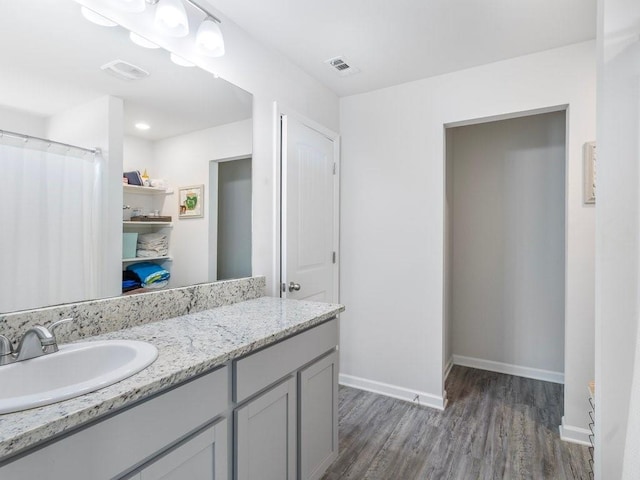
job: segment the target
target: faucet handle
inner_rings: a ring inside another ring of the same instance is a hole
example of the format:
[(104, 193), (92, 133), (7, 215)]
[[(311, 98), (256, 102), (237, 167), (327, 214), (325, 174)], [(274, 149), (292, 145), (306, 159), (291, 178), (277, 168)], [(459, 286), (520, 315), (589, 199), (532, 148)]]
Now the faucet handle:
[(10, 341), (6, 336), (2, 335), (0, 335), (0, 357), (6, 355), (13, 353), (13, 350), (12, 345)]
[(14, 360), (12, 355), (13, 351), (12, 344), (6, 336), (0, 335), (0, 365), (4, 365), (10, 363)]
[(54, 322), (50, 325), (49, 324), (48, 330), (50, 331), (54, 338), (55, 338), (55, 330), (56, 330), (58, 326), (74, 321), (74, 317), (70, 317), (68, 318), (59, 320)]

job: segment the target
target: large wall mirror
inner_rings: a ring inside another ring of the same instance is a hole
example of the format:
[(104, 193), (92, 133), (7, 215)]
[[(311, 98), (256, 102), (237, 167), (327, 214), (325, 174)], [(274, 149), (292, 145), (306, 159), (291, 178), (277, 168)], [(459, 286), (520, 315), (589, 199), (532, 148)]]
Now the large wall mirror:
[[(175, 64), (165, 50), (146, 48), (133, 43), (128, 32), (120, 27), (98, 26), (83, 17), (79, 4), (71, 0), (23, 0), (4, 3), (0, 9), (0, 25), (5, 41), (0, 44), (2, 71), (0, 78), (0, 193), (4, 234), (0, 235), (0, 313), (121, 294), (123, 271), (139, 261), (147, 261), (171, 273), (168, 284), (148, 282), (147, 288), (174, 287), (251, 275), (251, 198), (252, 96), (245, 91), (198, 68)], [(146, 171), (151, 189), (123, 185), (122, 172)], [(84, 149), (101, 148), (97, 156)], [(148, 257), (136, 257), (142, 249)], [(115, 71), (104, 66), (114, 62)]]

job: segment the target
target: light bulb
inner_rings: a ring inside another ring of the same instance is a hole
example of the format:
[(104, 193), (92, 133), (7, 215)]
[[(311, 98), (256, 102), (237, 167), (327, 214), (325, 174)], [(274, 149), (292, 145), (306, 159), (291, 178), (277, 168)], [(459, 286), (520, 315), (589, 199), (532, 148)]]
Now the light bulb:
[(176, 37), (182, 37), (188, 35), (189, 31), (187, 15), (184, 6), (180, 0), (160, 0), (157, 4), (154, 23), (158, 28), (168, 35)]
[(91, 10), (84, 6), (81, 6), (81, 12), (84, 18), (95, 24), (102, 26), (109, 27), (117, 26), (118, 24), (99, 14)]
[(223, 36), (218, 24), (214, 20), (207, 18), (201, 23), (196, 36), (196, 45), (199, 51), (207, 56), (216, 57), (223, 56), (225, 52)]
[(133, 32), (130, 32), (129, 36), (131, 41), (137, 45), (142, 47), (144, 48), (155, 49), (160, 48), (159, 46), (143, 37)]

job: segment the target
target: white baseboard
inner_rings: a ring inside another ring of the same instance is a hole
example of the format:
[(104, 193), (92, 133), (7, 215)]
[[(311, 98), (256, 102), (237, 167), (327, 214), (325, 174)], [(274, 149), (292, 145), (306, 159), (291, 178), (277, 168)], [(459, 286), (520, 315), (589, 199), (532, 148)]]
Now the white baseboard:
[(562, 384), (564, 384), (564, 373), (514, 365), (492, 361), (457, 355), (453, 355), (453, 364), (463, 366), (513, 375), (539, 380)]
[(565, 424), (565, 419), (563, 415), (562, 419), (562, 423), (559, 427), (560, 437), (563, 441), (574, 443), (586, 446), (591, 446), (591, 443), (589, 439), (590, 431), (586, 429)]
[(449, 358), (445, 366), (445, 368), (443, 377), (444, 381), (446, 381), (450, 373), (454, 363), (453, 358), (453, 356)]
[(443, 411), (446, 403), (443, 397), (384, 383), (344, 374), (339, 374), (339, 383), (342, 385), (359, 389), (371, 392), (433, 408)]

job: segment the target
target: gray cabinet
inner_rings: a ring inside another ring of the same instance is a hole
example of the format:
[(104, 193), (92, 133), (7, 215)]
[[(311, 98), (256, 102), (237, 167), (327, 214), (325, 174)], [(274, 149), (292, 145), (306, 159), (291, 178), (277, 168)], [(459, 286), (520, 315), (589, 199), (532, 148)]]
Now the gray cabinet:
[[(141, 473), (140, 467), (148, 465), (151, 460), (179, 450), (175, 445), (188, 445), (183, 439), (192, 438), (194, 432), (201, 432), (204, 425), (209, 425), (228, 408), (228, 368), (224, 367), (195, 379), (97, 422), (83, 429), (64, 437), (0, 467), (0, 479), (30, 479), (45, 478), (49, 480), (100, 480), (116, 478), (131, 478), (132, 472)], [(216, 423), (215, 449), (223, 449), (228, 441), (219, 430), (226, 429), (226, 424)], [(161, 476), (144, 478), (165, 478)]]
[(231, 480), (233, 462), (234, 480), (318, 480), (336, 456), (338, 449), (337, 391), (338, 387), (338, 320), (332, 319), (243, 357), (232, 360), (226, 365), (99, 420), (0, 465), (0, 479), (100, 480), (109, 479), (132, 480)]
[(227, 455), (227, 421), (223, 419), (199, 432), (166, 453), (153, 460), (136, 474), (127, 478), (131, 480), (228, 480)]
[(233, 362), (234, 385), (233, 396), (239, 406), (235, 411), (235, 480), (302, 480), (319, 479), (338, 454), (338, 358), (336, 347), (338, 340), (338, 322), (334, 319)]
[(328, 467), (336, 458), (338, 454), (338, 353), (335, 351), (300, 371), (298, 375), (299, 389), (299, 413), (300, 425), (299, 454), (300, 480), (316, 480), (320, 479)]
[(235, 434), (236, 480), (296, 480), (296, 420), (297, 412), (296, 389), (296, 377), (291, 377), (235, 410), (236, 429)]

